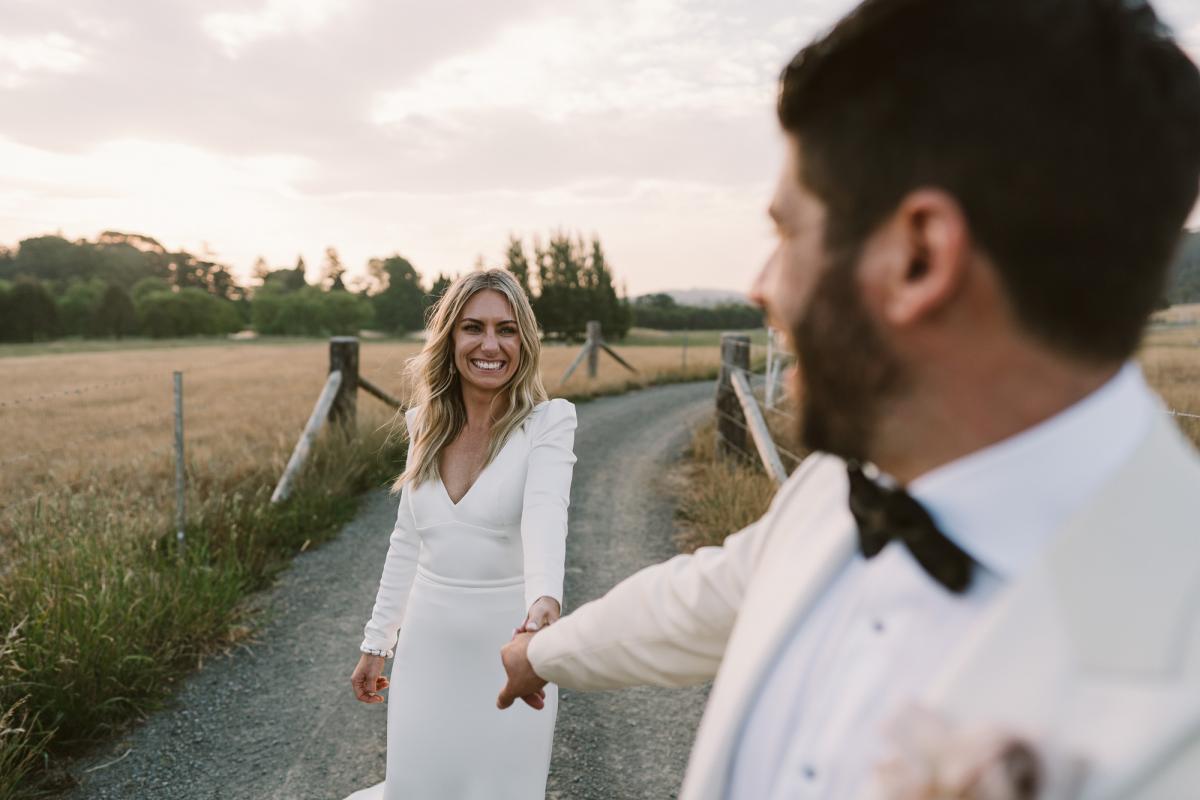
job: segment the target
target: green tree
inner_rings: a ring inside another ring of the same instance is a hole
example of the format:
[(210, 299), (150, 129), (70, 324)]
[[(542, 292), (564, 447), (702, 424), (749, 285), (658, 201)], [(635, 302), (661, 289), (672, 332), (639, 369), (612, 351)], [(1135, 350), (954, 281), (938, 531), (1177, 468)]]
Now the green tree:
[(591, 317), (601, 323), (603, 333), (606, 338), (621, 339), (627, 334), (632, 322), (632, 314), (627, 301), (619, 297), (613, 284), (613, 276), (609, 269), (598, 237), (593, 237), (591, 244), (591, 252), (587, 267), (589, 278), (588, 288), (590, 293), (588, 305)]
[(172, 289), (170, 284), (166, 279), (154, 277), (148, 277), (140, 280), (134, 284), (130, 292), (131, 297), (135, 305), (143, 298), (148, 295), (153, 293), (160, 292), (170, 293)]
[(302, 257), (293, 269), (279, 269), (270, 271), (264, 276), (262, 284), (256, 292), (256, 298), (265, 292), (274, 291), (284, 293), (297, 291), (306, 287), (305, 268)]
[(361, 330), (370, 326), (374, 318), (374, 313), (371, 302), (366, 297), (343, 290), (326, 293), (321, 298), (321, 321), (323, 328), (322, 335), (357, 335)]
[(522, 241), (514, 235), (510, 234), (509, 244), (505, 254), (505, 268), (516, 278), (528, 297), (533, 297), (530, 281), (530, 267)]
[(367, 270), (384, 276), (384, 288), (370, 298), (374, 311), (375, 324), (382, 330), (396, 334), (422, 329), (424, 325), (424, 312), (427, 304), (419, 273), (408, 260), (397, 254), (384, 259), (372, 259)]
[(241, 330), (241, 318), (233, 302), (215, 296), (197, 287), (189, 287), (176, 292), (154, 292), (143, 295), (135, 305), (140, 326), (143, 332), (155, 338), (179, 337), (228, 334)]
[(5, 321), (4, 327), (10, 341), (39, 341), (55, 338), (60, 332), (57, 308), (51, 295), (44, 285), (38, 281), (24, 278), (13, 283), (12, 288), (5, 293), (4, 307), (0, 309), (0, 315)]
[(56, 299), (61, 329), (64, 334), (70, 336), (90, 336), (95, 334), (95, 315), (107, 286), (100, 278), (82, 279), (77, 278), (70, 281)]
[(120, 339), (136, 332), (138, 323), (137, 315), (134, 304), (129, 295), (120, 286), (108, 285), (96, 310), (93, 328), (98, 335)]

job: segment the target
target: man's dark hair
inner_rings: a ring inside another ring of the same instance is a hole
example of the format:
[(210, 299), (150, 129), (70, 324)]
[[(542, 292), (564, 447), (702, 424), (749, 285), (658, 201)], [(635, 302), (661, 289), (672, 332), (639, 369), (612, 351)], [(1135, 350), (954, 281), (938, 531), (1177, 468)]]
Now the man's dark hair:
[(953, 195), (964, 210), (975, 245), (992, 258), (1022, 325), (1047, 344), (1076, 358), (1102, 362), (1124, 359), (1136, 350), (1145, 320), (1162, 295), (1165, 274), (1200, 182), (1200, 75), (1149, 6), (1135, 0), (866, 0), (824, 37), (802, 50), (782, 73), (778, 108), (780, 122), (802, 144), (802, 182), (827, 205), (826, 247), (833, 249), (859, 246), (912, 189), (935, 186)]

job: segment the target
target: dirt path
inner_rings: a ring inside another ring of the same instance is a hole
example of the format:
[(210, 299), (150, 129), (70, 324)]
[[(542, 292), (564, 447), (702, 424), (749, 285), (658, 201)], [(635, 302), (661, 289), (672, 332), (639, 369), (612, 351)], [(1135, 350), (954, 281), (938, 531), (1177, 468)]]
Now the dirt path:
[[(173, 705), (101, 754), (75, 766), (81, 784), (69, 800), (200, 800), (340, 800), (352, 791), (383, 779), (385, 751), (385, 706), (364, 706), (354, 701), (347, 685), (395, 515), (395, 502), (381, 492), (368, 496), (358, 517), (332, 543), (300, 557), (264, 599), (268, 614), (257, 643), (216, 660), (185, 681)], [(688, 427), (712, 406), (711, 382), (660, 387), (580, 405), (565, 592), (568, 610), (600, 594), (642, 566), (670, 557), (673, 508), (662, 489), (660, 475), (685, 445)], [(608, 800), (675, 797), (703, 703), (705, 688), (677, 691), (643, 689), (598, 693), (562, 692), (547, 797), (563, 800)]]

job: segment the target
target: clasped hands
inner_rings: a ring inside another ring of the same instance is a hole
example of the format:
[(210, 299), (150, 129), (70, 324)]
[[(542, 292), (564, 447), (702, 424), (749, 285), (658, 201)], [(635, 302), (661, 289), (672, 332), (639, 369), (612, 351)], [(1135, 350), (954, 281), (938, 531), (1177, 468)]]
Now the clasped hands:
[(556, 600), (544, 595), (533, 603), (524, 623), (514, 630), (512, 640), (501, 649), (501, 660), (507, 675), (507, 682), (497, 698), (497, 708), (508, 709), (518, 697), (531, 707), (539, 710), (544, 708), (546, 682), (534, 672), (527, 656), (529, 642), (535, 633), (556, 621), (560, 615), (560, 606)]
[[(558, 620), (561, 611), (558, 601), (548, 596), (542, 596), (532, 604), (523, 623), (514, 630), (512, 640), (501, 649), (501, 657), (508, 679), (497, 700), (497, 707), (507, 709), (518, 697), (535, 709), (543, 709), (546, 682), (536, 675), (526, 656), (528, 642), (536, 632)], [(363, 653), (350, 679), (357, 700), (367, 703), (379, 703), (385, 700), (378, 692), (389, 687), (388, 677), (382, 675), (385, 658)]]

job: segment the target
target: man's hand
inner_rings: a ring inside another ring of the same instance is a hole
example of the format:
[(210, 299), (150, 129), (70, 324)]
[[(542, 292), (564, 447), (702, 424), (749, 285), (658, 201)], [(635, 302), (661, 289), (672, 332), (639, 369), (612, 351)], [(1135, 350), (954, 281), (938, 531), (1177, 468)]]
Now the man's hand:
[(501, 658), (508, 680), (498, 696), (497, 703), (498, 708), (505, 709), (510, 707), (518, 697), (535, 709), (543, 709), (545, 694), (543, 687), (548, 683), (535, 673), (527, 657), (528, 645), (534, 634), (526, 632), (515, 634), (512, 640), (501, 649)]

